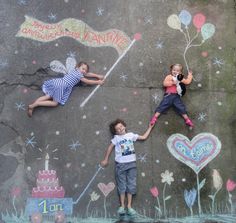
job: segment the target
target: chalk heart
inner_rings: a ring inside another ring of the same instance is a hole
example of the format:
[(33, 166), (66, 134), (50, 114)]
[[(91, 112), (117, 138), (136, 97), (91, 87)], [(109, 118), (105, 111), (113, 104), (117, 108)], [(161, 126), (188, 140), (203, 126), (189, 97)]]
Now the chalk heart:
[(110, 192), (114, 190), (115, 186), (116, 185), (112, 182), (109, 182), (107, 185), (103, 183), (99, 183), (98, 186), (98, 187), (100, 190), (104, 195), (106, 198), (108, 196)]
[(167, 141), (167, 146), (171, 154), (177, 159), (182, 162), (186, 165), (193, 169), (196, 174), (198, 174), (201, 170), (203, 168), (219, 154), (221, 149), (221, 143), (219, 139), (214, 135), (210, 133), (201, 133), (197, 135), (196, 135), (191, 141), (185, 136), (181, 134), (174, 134), (169, 137)]

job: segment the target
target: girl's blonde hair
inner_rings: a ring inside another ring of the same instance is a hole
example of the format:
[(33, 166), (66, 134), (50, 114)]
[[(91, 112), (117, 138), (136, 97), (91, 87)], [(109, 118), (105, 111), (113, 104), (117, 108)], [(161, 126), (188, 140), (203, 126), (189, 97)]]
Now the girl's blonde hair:
[(170, 70), (171, 72), (174, 66), (179, 66), (181, 69), (182, 74), (183, 72), (183, 65), (181, 64), (175, 63), (177, 64), (173, 64), (170, 66)]

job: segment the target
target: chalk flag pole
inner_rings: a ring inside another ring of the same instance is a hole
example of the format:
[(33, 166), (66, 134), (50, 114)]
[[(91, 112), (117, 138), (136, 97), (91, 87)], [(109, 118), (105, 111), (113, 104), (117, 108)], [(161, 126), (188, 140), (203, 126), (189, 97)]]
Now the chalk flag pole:
[[(140, 33), (136, 33), (134, 36), (134, 38), (130, 44), (126, 49), (120, 56), (117, 60), (109, 70), (104, 77), (104, 80), (109, 76), (111, 72), (119, 62), (126, 54), (133, 45), (137, 40), (141, 39), (141, 35)], [(80, 105), (81, 108), (85, 106), (85, 105), (95, 93), (100, 87), (102, 85), (97, 85), (94, 89), (88, 96)]]
[(99, 164), (97, 171), (96, 172), (89, 182), (85, 188), (76, 201), (73, 202), (73, 204), (77, 204), (82, 197), (85, 193), (91, 184), (94, 180), (97, 175), (100, 171), (101, 169), (105, 169), (100, 165)]

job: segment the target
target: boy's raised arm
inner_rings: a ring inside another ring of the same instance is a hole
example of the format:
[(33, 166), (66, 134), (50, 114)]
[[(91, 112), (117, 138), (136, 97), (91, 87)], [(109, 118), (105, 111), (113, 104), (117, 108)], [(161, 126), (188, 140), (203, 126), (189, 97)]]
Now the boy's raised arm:
[(144, 134), (139, 136), (138, 139), (139, 140), (146, 140), (150, 134), (151, 131), (154, 126), (155, 125), (150, 125), (149, 123), (149, 126), (145, 133)]

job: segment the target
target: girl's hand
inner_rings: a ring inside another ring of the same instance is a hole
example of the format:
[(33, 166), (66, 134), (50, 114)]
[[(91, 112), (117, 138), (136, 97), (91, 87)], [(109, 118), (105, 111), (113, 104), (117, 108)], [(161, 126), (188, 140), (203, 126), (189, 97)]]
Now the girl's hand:
[(105, 80), (104, 79), (102, 80), (98, 80), (97, 83), (99, 85), (103, 85)]
[(189, 70), (188, 74), (191, 75), (193, 74), (192, 70)]
[(105, 79), (104, 78), (104, 76), (102, 75), (98, 75), (98, 79), (101, 80)]

